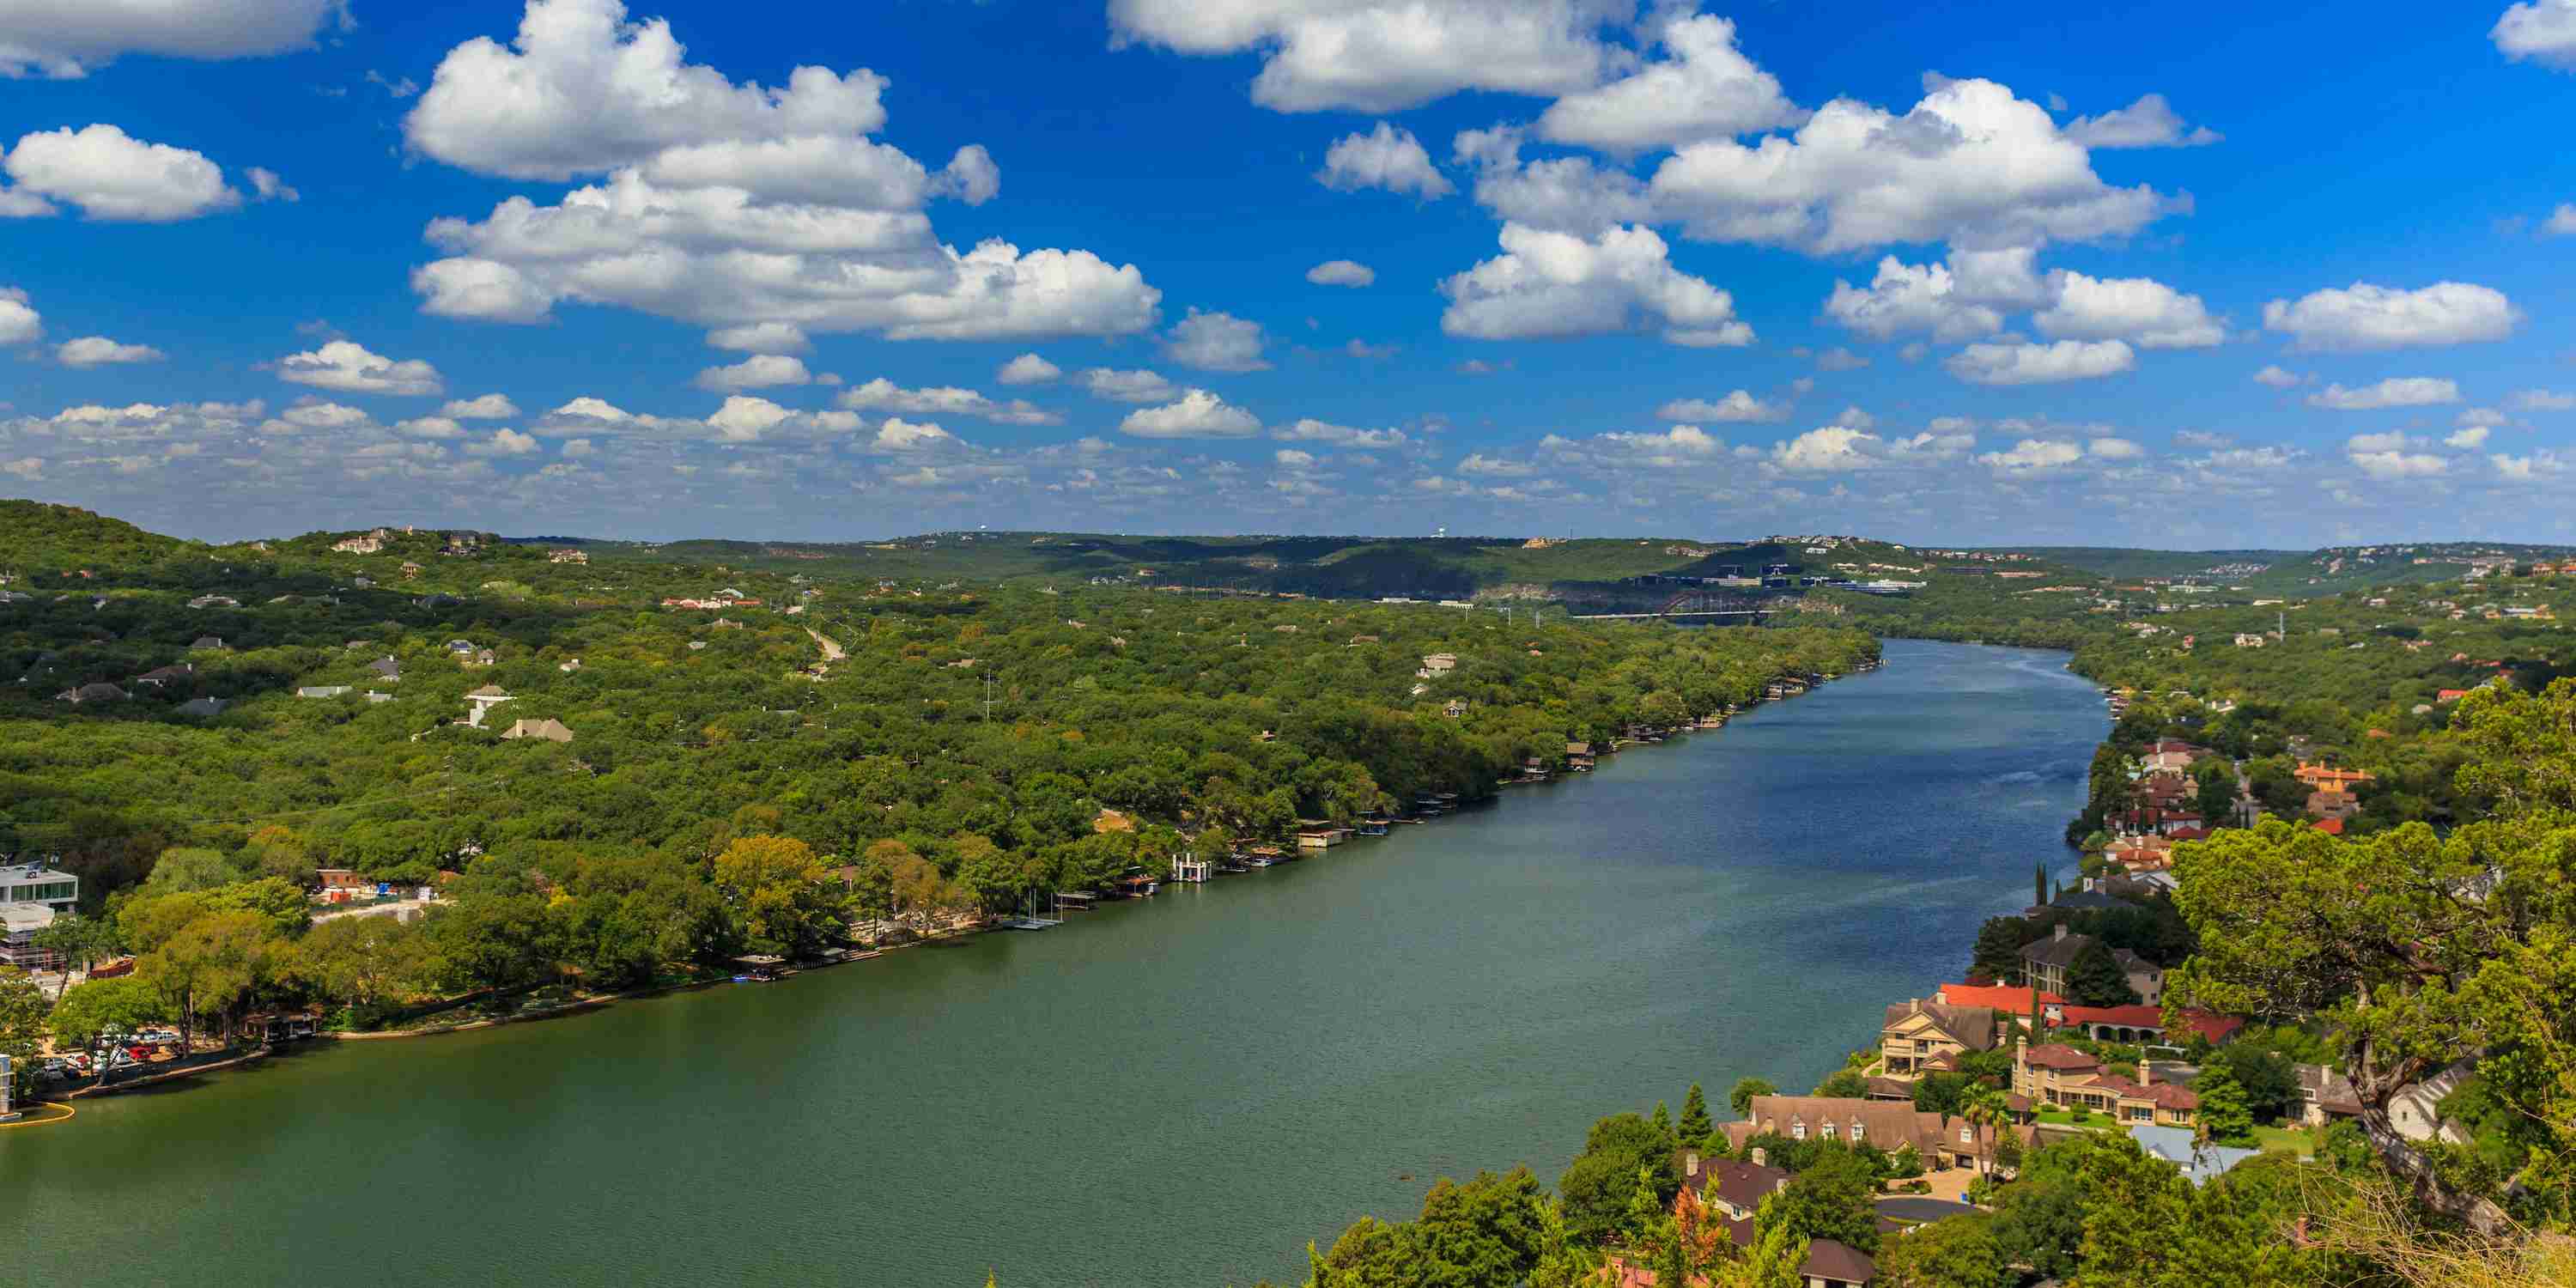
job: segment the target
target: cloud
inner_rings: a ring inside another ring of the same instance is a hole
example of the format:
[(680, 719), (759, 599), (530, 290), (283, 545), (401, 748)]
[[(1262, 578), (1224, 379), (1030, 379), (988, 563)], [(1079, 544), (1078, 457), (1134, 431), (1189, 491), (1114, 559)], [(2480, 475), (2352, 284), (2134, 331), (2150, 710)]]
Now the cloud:
[(1410, 440), (1399, 428), (1365, 429), (1342, 426), (1308, 418), (1272, 430), (1271, 436), (1279, 440), (1320, 443), (1351, 450), (1379, 450), (1403, 446)]
[(1589, 90), (1624, 61), (1625, 53), (1601, 40), (1603, 24), (1634, 19), (1633, 0), (1377, 0), (1111, 0), (1108, 10), (1114, 46), (1149, 44), (1200, 57), (1258, 51), (1264, 62), (1250, 89), (1255, 102), (1278, 111), (1301, 112), (1335, 108), (1388, 113), (1468, 89), (1551, 96)]
[(1974, 384), (2005, 386), (2101, 378), (2135, 369), (2134, 353), (2128, 343), (2117, 339), (2098, 341), (2061, 340), (2051, 344), (1972, 344), (1943, 364), (1959, 379)]
[(1343, 191), (1379, 188), (1429, 201), (1454, 193), (1456, 187), (1440, 173), (1415, 135), (1381, 120), (1369, 134), (1353, 133), (1338, 140), (1329, 147), (1324, 166), (1314, 177), (1325, 186)]
[(2367, 351), (2503, 340), (2523, 318), (2503, 293), (2484, 286), (2448, 281), (2411, 291), (2358, 283), (2347, 289), (2324, 289), (2293, 301), (2275, 299), (2264, 306), (2265, 327), (2291, 334), (2301, 350)]
[(2353, 450), (2348, 452), (2347, 459), (2365, 474), (2375, 479), (2387, 480), (2438, 476), (2447, 473), (2448, 463), (2443, 457), (2422, 453), (2412, 453), (2396, 450)]
[(1104, 400), (1134, 403), (1164, 402), (1177, 397), (1181, 390), (1158, 373), (1150, 370), (1121, 370), (1106, 368), (1090, 368), (1081, 372), (1077, 378), (1089, 393)]
[(2388, 378), (2375, 384), (2349, 389), (2340, 384), (2330, 384), (2324, 391), (2307, 396), (2308, 405), (2325, 409), (2349, 411), (2448, 404), (2460, 401), (2458, 386), (2451, 379), (2419, 378)]
[(2303, 382), (2304, 378), (2277, 365), (2268, 365), (2254, 373), (2252, 380), (2276, 390), (2292, 388)]
[(2470, 426), (2459, 429), (2447, 436), (2444, 441), (2445, 445), (2457, 449), (2475, 449), (2484, 445), (2490, 436), (2491, 430), (2484, 426)]
[(1261, 433), (1261, 422), (1249, 412), (1224, 402), (1219, 396), (1202, 389), (1191, 389), (1171, 404), (1132, 411), (1119, 425), (1122, 432), (1135, 437), (1168, 439), (1185, 438), (1247, 438)]
[(441, 416), (457, 419), (508, 419), (518, 417), (521, 413), (513, 401), (503, 394), (493, 393), (470, 399), (448, 401), (441, 409)]
[(211, 61), (274, 54), (309, 46), (325, 24), (336, 16), (346, 25), (345, 0), (18, 0), (0, 6), (0, 77), (78, 78), (126, 53)]
[(1275, 463), (1284, 468), (1300, 470), (1313, 466), (1318, 459), (1310, 453), (1294, 449), (1281, 449), (1274, 452), (1273, 457)]
[(1311, 284), (1351, 287), (1365, 287), (1373, 284), (1376, 276), (1373, 270), (1362, 264), (1346, 259), (1336, 259), (1319, 264), (1306, 273), (1306, 280)]
[(2104, 437), (2088, 440), (2084, 446), (2088, 455), (2107, 460), (2129, 460), (2144, 456), (2144, 449), (2136, 442), (2116, 437)]
[(1537, 473), (1536, 467), (1528, 463), (1505, 458), (1491, 457), (1478, 453), (1471, 453), (1460, 461), (1455, 468), (1458, 473), (1505, 477), (1527, 477)]
[(29, 304), (26, 292), (15, 288), (0, 288), (0, 345), (17, 345), (35, 342), (42, 337), (41, 315)]
[(760, 397), (736, 394), (727, 397), (717, 412), (707, 418), (706, 422), (726, 441), (755, 441), (765, 432), (788, 420), (794, 413), (776, 403)]
[(872, 446), (877, 450), (891, 452), (916, 452), (962, 445), (962, 441), (935, 423), (906, 421), (890, 416), (878, 429)]
[(1816, 353), (1813, 359), (1819, 371), (1838, 372), (1867, 368), (1870, 364), (1869, 359), (1840, 346), (1833, 346)]
[(1062, 376), (1063, 370), (1034, 352), (1021, 354), (1002, 365), (997, 372), (996, 378), (1004, 386), (1018, 386), (1052, 382)]
[(2531, 0), (2510, 5), (2489, 33), (2496, 47), (2514, 61), (2530, 60), (2562, 70), (2576, 70), (2576, 0)]
[(2022, 439), (2009, 450), (1982, 454), (1975, 459), (2000, 474), (2019, 474), (2045, 472), (2078, 462), (2085, 456), (2085, 448), (2077, 444), (2052, 440)]
[(294, 203), (300, 201), (300, 192), (287, 184), (274, 172), (262, 167), (253, 166), (247, 168), (245, 173), (252, 183), (255, 199), (264, 202), (273, 200)]
[(2097, 279), (2078, 273), (2061, 270), (2048, 275), (2055, 302), (2032, 317), (2037, 330), (2050, 337), (2090, 340), (2122, 340), (2148, 350), (2210, 347), (2224, 342), (2226, 329), (2209, 314), (2200, 296), (2186, 295), (2149, 278)]
[(1061, 423), (1062, 417), (1021, 399), (1002, 403), (974, 390), (956, 387), (901, 388), (882, 376), (845, 391), (835, 399), (837, 406), (855, 410), (879, 410), (922, 415), (965, 416), (1013, 425), (1049, 425)]
[(2187, 203), (2164, 198), (2148, 187), (2110, 188), (2093, 172), (2085, 146), (2061, 135), (2045, 110), (1991, 81), (1930, 79), (1930, 90), (1903, 116), (1848, 99), (1830, 101), (1791, 136), (1771, 136), (1750, 147), (1728, 139), (1687, 145), (1659, 166), (1644, 193), (1658, 219), (1679, 220), (1690, 238), (1788, 246), (1820, 255), (1894, 243), (1947, 241), (1979, 249), (2035, 246), (2049, 240), (2096, 240), (2129, 234)]
[(1909, 334), (1925, 334), (1942, 343), (1956, 343), (1994, 334), (2003, 328), (2003, 316), (1997, 309), (1961, 299), (1949, 267), (1941, 262), (1912, 267), (1892, 255), (1882, 258), (1869, 288), (1856, 288), (1839, 278), (1825, 306), (1826, 315), (1848, 329), (1881, 340)]
[(1537, 133), (1552, 141), (1626, 153), (1799, 125), (1809, 115), (1785, 97), (1777, 80), (1738, 51), (1734, 23), (1720, 16), (1681, 16), (1664, 23), (1656, 35), (1668, 57), (1645, 65), (1627, 77), (1558, 99), (1537, 121)]
[(2224, 136), (2206, 128), (2188, 129), (2161, 94), (2149, 93), (2127, 108), (2116, 109), (2096, 117), (2080, 117), (2063, 127), (2064, 136), (2086, 147), (2102, 149), (2196, 147), (2219, 143)]
[(1185, 318), (1171, 329), (1164, 340), (1165, 356), (1183, 365), (1200, 369), (1239, 373), (1269, 369), (1271, 365), (1262, 359), (1263, 337), (1261, 325), (1220, 312), (1204, 312), (1192, 307)]
[(455, 439), (464, 437), (466, 432), (459, 420), (451, 415), (435, 415), (408, 419), (398, 422), (392, 427), (396, 433), (412, 437), (431, 439)]
[(1644, 227), (1612, 228), (1593, 239), (1506, 223), (1499, 235), (1504, 254), (1445, 280), (1440, 289), (1452, 300), (1441, 321), (1446, 334), (1483, 339), (1549, 338), (1615, 332), (1643, 323), (1660, 325), (1666, 342), (1689, 347), (1742, 346), (1754, 341), (1752, 328), (1735, 317), (1732, 296), (1702, 279), (1680, 272), (1669, 263), (1666, 242)]
[(2544, 448), (2520, 457), (2500, 453), (2489, 455), (2489, 462), (2500, 477), (2517, 482), (2535, 482), (2562, 472), (2563, 464), (2555, 453)]
[(774, 324), (810, 331), (874, 331), (893, 339), (975, 340), (1136, 333), (1154, 325), (1160, 297), (1133, 265), (1113, 266), (1085, 250), (1021, 249), (995, 237), (963, 253), (937, 240), (923, 207), (936, 198), (984, 201), (998, 189), (998, 170), (981, 147), (967, 145), (937, 174), (898, 150), (863, 136), (884, 124), (882, 77), (799, 66), (782, 89), (735, 83), (711, 67), (690, 64), (665, 21), (629, 22), (618, 0), (531, 0), (512, 46), (481, 36), (451, 49), (404, 125), (415, 151), (479, 173), (526, 180), (605, 175), (550, 204), (512, 195), (481, 220), (438, 218), (425, 235), (445, 256), (414, 271), (412, 285), (431, 315), (520, 324), (546, 321), (562, 300), (624, 307), (727, 331)]
[(2516, 393), (2511, 400), (2515, 409), (2528, 412), (2539, 411), (2558, 412), (2576, 410), (2576, 393), (2563, 393), (2542, 389), (2528, 389)]
[(489, 440), (468, 444), (464, 449), (469, 455), (520, 456), (532, 454), (539, 450), (539, 444), (533, 436), (507, 428), (495, 429)]
[(113, 124), (93, 124), (76, 131), (70, 128), (29, 133), (8, 153), (4, 168), (14, 183), (0, 198), (14, 198), (16, 214), (43, 214), (45, 198), (79, 206), (85, 218), (98, 221), (175, 222), (234, 208), (242, 202), (241, 194), (224, 182), (221, 167), (198, 152), (134, 139)]
[(2541, 225), (2540, 230), (2543, 234), (2557, 236), (2576, 235), (2576, 203), (2561, 203)]
[(718, 329), (708, 333), (709, 346), (720, 349), (757, 354), (802, 354), (811, 352), (810, 340), (801, 328), (788, 323), (766, 322)]
[(435, 395), (443, 391), (441, 376), (429, 362), (417, 360), (398, 361), (382, 357), (349, 340), (334, 340), (316, 350), (288, 355), (276, 364), (279, 377), (290, 382), (342, 392), (420, 396)]
[(324, 400), (299, 403), (282, 411), (276, 419), (299, 429), (343, 429), (372, 423), (372, 418), (365, 410)]
[(162, 361), (166, 356), (162, 351), (147, 345), (118, 343), (106, 337), (90, 336), (64, 342), (56, 351), (57, 361), (68, 367), (88, 368), (106, 365), (147, 363)]
[(1771, 463), (1783, 470), (1806, 473), (1848, 472), (1876, 468), (1885, 463), (1880, 453), (1883, 442), (1878, 436), (1848, 425), (1830, 425), (1808, 431), (1787, 442), (1776, 443), (1770, 457)]
[(710, 367), (699, 372), (693, 382), (699, 388), (714, 392), (735, 392), (748, 389), (804, 385), (812, 382), (813, 377), (801, 359), (788, 355), (754, 355), (734, 364)]
[(1725, 449), (1726, 443), (1694, 425), (1678, 424), (1661, 433), (1613, 431), (1597, 435), (1588, 441), (1596, 445), (1641, 455), (1655, 461), (1671, 462), (1686, 458), (1713, 456)]
[(1705, 399), (1680, 399), (1664, 403), (1655, 413), (1658, 418), (1679, 422), (1708, 421), (1735, 423), (1776, 421), (1787, 418), (1788, 410), (1785, 404), (1765, 402), (1738, 388), (1713, 402)]

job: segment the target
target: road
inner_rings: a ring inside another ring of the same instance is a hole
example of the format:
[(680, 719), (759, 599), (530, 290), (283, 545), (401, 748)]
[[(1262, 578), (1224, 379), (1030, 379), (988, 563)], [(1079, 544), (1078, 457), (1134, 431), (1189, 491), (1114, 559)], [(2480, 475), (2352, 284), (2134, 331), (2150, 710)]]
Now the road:
[(826, 662), (837, 662), (845, 659), (847, 655), (844, 649), (834, 641), (817, 630), (809, 627), (807, 632), (821, 648)]
[(408, 899), (399, 901), (371, 904), (359, 907), (344, 908), (316, 914), (311, 919), (314, 924), (336, 919), (393, 914), (404, 920), (412, 920), (432, 902), (418, 899)]

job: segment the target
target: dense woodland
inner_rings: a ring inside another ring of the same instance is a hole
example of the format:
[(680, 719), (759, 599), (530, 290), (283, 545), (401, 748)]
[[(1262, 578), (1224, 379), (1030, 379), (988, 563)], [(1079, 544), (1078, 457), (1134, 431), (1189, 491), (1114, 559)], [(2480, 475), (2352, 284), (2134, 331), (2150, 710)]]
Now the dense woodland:
[[(806, 954), (1166, 872), (1173, 857), (1290, 839), (1299, 820), (1349, 821), (1438, 792), (1478, 800), (1530, 762), (1562, 766), (1572, 741), (1608, 745), (1633, 725), (1669, 727), (1757, 700), (1774, 678), (1841, 675), (1877, 657), (1876, 641), (1852, 630), (1726, 632), (1530, 623), (1465, 609), (1161, 593), (1130, 587), (934, 584), (625, 560), (586, 565), (475, 534), (391, 533), (373, 554), (333, 552), (341, 533), (209, 550), (48, 509), (19, 515), (0, 615), (0, 696), (0, 847), (83, 877), (78, 956), (138, 953), (137, 982), (98, 981), (71, 992), (57, 1027), (68, 1042), (146, 1010), (176, 1022), (221, 1025), (259, 1006), (317, 999), (347, 1024), (396, 1019), (429, 998), (568, 981), (593, 989), (634, 987), (750, 953)], [(301, 894), (324, 868), (441, 892), (425, 920), (301, 924)], [(560, 721), (571, 742), (499, 736), (520, 721)], [(511, 695), (474, 728), (467, 695), (489, 685)], [(58, 694), (103, 683), (131, 696), (70, 703)], [(1419, 675), (1432, 653), (1454, 654), (1455, 670)], [(724, 608), (662, 607), (665, 598), (729, 601)], [(215, 983), (179, 978), (204, 960)]]

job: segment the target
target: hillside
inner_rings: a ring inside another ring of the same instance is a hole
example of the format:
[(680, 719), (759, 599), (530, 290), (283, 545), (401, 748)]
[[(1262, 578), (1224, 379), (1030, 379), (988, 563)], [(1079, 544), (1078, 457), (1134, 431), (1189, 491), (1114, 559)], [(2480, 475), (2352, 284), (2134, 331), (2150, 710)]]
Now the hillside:
[(185, 553), (208, 549), (198, 544), (152, 533), (125, 522), (79, 509), (24, 500), (0, 499), (0, 575), (33, 573), (36, 569), (72, 570), (89, 561), (124, 566), (161, 561)]

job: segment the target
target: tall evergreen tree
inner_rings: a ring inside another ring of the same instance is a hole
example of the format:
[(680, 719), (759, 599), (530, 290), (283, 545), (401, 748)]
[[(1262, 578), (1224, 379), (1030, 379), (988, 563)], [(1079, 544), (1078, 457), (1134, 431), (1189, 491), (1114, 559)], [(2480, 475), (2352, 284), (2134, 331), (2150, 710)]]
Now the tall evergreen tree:
[(2197, 1136), (2212, 1143), (2229, 1146), (2250, 1146), (2255, 1143), (2253, 1115), (2244, 1089), (2231, 1069), (2224, 1065), (2212, 1065), (2195, 1080), (2192, 1088), (2199, 1100)]
[(2067, 1000), (2074, 1005), (2105, 1007), (2137, 1004), (2140, 1000), (2108, 944), (2095, 937), (2080, 950), (2067, 970)]
[(1689, 1086), (1678, 1126), (1679, 1137), (1685, 1146), (1695, 1146), (1709, 1137), (1714, 1132), (1702, 1086), (1695, 1082)]

